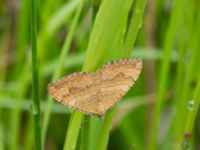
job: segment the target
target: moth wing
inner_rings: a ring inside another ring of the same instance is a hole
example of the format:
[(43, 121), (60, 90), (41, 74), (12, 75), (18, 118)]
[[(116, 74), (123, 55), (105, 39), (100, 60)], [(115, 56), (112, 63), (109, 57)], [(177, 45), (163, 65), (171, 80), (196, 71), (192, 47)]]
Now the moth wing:
[(100, 75), (101, 81), (100, 89), (101, 93), (101, 98), (98, 105), (100, 110), (98, 111), (101, 112), (105, 112), (123, 97), (126, 93), (133, 85), (137, 79), (141, 71), (142, 67), (142, 61), (137, 59), (133, 59), (135, 60), (127, 60), (116, 62), (106, 65), (100, 70), (98, 72), (99, 77)]
[(58, 80), (53, 83), (49, 84), (48, 89), (48, 91), (52, 96), (55, 99), (59, 102), (65, 105), (74, 110), (77, 110), (84, 113), (89, 114), (94, 114), (99, 116), (100, 112), (98, 110), (98, 106), (97, 102), (99, 97), (99, 79), (96, 78), (96, 74), (78, 73), (76, 73)]
[(91, 86), (89, 85), (93, 84), (93, 80), (91, 80), (90, 75), (86, 73), (75, 73), (68, 76), (62, 78), (53, 82), (48, 85), (48, 91), (52, 96), (55, 99), (60, 102), (67, 104), (70, 99), (72, 94), (78, 95), (81, 92), (76, 90), (83, 89), (84, 87)]

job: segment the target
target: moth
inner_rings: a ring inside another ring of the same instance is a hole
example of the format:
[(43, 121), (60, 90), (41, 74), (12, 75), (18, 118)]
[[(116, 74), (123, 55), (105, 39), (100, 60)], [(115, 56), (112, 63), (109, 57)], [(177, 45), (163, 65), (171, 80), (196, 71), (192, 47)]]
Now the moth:
[(142, 68), (142, 61), (139, 59), (123, 59), (118, 61), (114, 61), (102, 66), (102, 67), (95, 72), (92, 73), (78, 72), (62, 78), (48, 85), (48, 92), (54, 99), (70, 108), (71, 109), (79, 111), (86, 114), (91, 114), (96, 115), (100, 117), (103, 117), (106, 111), (115, 105), (127, 92), (134, 84), (138, 78)]

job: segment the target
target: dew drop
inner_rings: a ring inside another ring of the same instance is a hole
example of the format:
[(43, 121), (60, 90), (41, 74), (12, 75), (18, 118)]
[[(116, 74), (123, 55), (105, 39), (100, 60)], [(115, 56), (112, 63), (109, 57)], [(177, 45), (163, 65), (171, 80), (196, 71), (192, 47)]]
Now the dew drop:
[(140, 20), (138, 26), (138, 28), (141, 28), (143, 24), (143, 22), (144, 21)]
[(35, 115), (39, 112), (38, 111), (34, 106), (33, 102), (30, 107), (31, 107), (31, 111), (33, 115)]
[(189, 150), (189, 146), (190, 148), (189, 143), (188, 141), (183, 141), (181, 145), (182, 149), (183, 150)]
[(187, 106), (188, 110), (192, 111), (194, 104), (194, 100), (190, 100), (189, 102), (188, 100)]

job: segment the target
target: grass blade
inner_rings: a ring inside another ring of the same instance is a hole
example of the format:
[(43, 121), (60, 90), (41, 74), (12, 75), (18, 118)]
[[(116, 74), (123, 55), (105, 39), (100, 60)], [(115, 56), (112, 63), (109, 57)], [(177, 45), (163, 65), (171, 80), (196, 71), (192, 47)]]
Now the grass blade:
[(37, 18), (36, 19), (37, 13), (37, 7), (36, 0), (30, 0), (31, 19), (31, 34), (32, 58), (32, 71), (33, 89), (33, 107), (34, 125), (34, 132), (35, 148), (36, 150), (40, 150), (41, 148), (41, 129), (40, 112), (40, 107), (39, 90), (38, 72), (37, 54)]
[[(188, 108), (188, 103), (191, 97), (190, 95), (193, 95), (193, 89), (191, 89), (191, 84), (193, 80), (195, 72), (199, 75), (199, 73), (200, 72), (196, 71), (196, 64), (198, 63), (199, 49), (199, 44), (198, 40), (200, 36), (200, 31), (198, 27), (200, 24), (200, 15), (199, 15), (197, 20), (197, 23), (192, 26), (191, 25), (192, 33), (193, 33), (188, 44), (188, 49), (190, 49), (191, 58), (189, 60), (187, 67), (187, 72), (185, 73), (185, 77), (183, 85), (181, 91), (182, 92), (180, 97), (181, 101), (178, 101), (177, 107), (178, 106), (177, 110), (180, 114), (177, 116), (176, 117), (175, 127), (176, 131), (175, 130), (176, 136), (176, 146), (175, 146), (177, 149), (180, 148), (182, 140), (184, 136), (184, 132), (187, 127), (185, 126), (186, 118), (190, 117), (187, 115), (191, 113), (189, 109)], [(198, 107), (198, 102), (192, 107)], [(196, 101), (198, 101), (197, 99)]]
[[(127, 35), (124, 42), (122, 56), (127, 58), (128, 57), (130, 56), (132, 48), (133, 48), (136, 38), (137, 34), (139, 30), (142, 25), (143, 16), (146, 4), (146, 0), (140, 0), (142, 1), (137, 1), (136, 4), (131, 20), (131, 22), (127, 32)], [(107, 114), (103, 123), (99, 138), (98, 143), (97, 149), (100, 150), (105, 150), (107, 146), (109, 133), (110, 129), (112, 125), (112, 120), (115, 110), (115, 109), (112, 110), (107, 113)], [(130, 4), (129, 2), (129, 8), (130, 6), (131, 2)], [(128, 17), (127, 15), (126, 17)]]
[(151, 133), (149, 149), (152, 150), (158, 149), (156, 147), (157, 143), (158, 129), (160, 120), (160, 116), (164, 98), (167, 81), (167, 77), (169, 73), (169, 67), (170, 57), (173, 46), (174, 39), (176, 31), (176, 27), (178, 19), (179, 15), (180, 17), (180, 12), (181, 4), (180, 0), (175, 0), (174, 2), (172, 14), (170, 21), (170, 22), (166, 35), (166, 39), (164, 45), (164, 56), (165, 56), (162, 62), (162, 65), (160, 70), (160, 74), (159, 83), (157, 91), (157, 101), (156, 106), (154, 112), (153, 124)]
[[(114, 59), (120, 58), (123, 41), (125, 35), (128, 12), (130, 8), (132, 1), (130, 0), (125, 3), (121, 0), (120, 1), (112, 0), (110, 1), (103, 1), (100, 7), (95, 20), (93, 29), (91, 34), (89, 43), (88, 48), (86, 53), (86, 57), (83, 68), (83, 71), (89, 72), (90, 71), (95, 71), (99, 66), (108, 61)], [(81, 114), (77, 112), (74, 112), (71, 117), (70, 124), (66, 137), (65, 145), (64, 149), (68, 149), (73, 148), (74, 150), (76, 144), (74, 143), (77, 141), (78, 135), (80, 129), (81, 119), (84, 118), (80, 116)], [(72, 139), (75, 141), (69, 140), (72, 136), (76, 138), (77, 139)], [(116, 11), (116, 7), (117, 8), (122, 11)], [(71, 125), (76, 125), (76, 130), (75, 128)], [(93, 123), (91, 121), (91, 127)], [(95, 132), (91, 134), (96, 134)], [(78, 127), (77, 124), (78, 124), (80, 125)], [(112, 13), (109, 12), (114, 12)], [(96, 139), (91, 139), (94, 140)]]
[[(81, 12), (83, 7), (84, 1), (81, 1), (78, 8), (75, 16), (72, 22), (71, 27), (69, 31), (68, 37), (66, 39), (63, 46), (62, 51), (59, 58), (57, 67), (56, 67), (53, 75), (52, 80), (53, 81), (59, 78), (61, 74), (62, 69), (64, 64), (65, 59), (70, 47), (75, 31), (78, 21)], [(49, 96), (48, 97), (47, 102), (47, 107), (44, 119), (44, 123), (42, 133), (42, 137), (43, 145), (45, 140), (46, 132), (47, 130), (50, 117), (50, 115), (53, 103), (53, 99)]]
[(192, 111), (189, 112), (189, 115), (186, 122), (185, 135), (190, 134), (191, 134), (193, 128), (197, 113), (198, 113), (198, 111), (200, 103), (200, 78), (199, 76), (198, 83), (198, 84), (195, 91), (194, 98), (194, 106), (192, 110)]
[(123, 57), (125, 57), (125, 58), (130, 56), (132, 48), (133, 48), (135, 43), (136, 37), (140, 28), (142, 27), (143, 21), (143, 16), (145, 8), (147, 1), (148, 0), (139, 0), (141, 1), (136, 1), (136, 4), (131, 18), (130, 23), (128, 30), (127, 35), (124, 42), (123, 53)]

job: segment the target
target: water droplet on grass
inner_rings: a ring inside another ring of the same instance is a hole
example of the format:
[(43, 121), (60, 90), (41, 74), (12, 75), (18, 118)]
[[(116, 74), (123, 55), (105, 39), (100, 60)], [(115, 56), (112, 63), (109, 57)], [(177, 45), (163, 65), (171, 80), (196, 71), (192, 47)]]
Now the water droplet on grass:
[(187, 106), (188, 110), (192, 111), (194, 104), (194, 100), (190, 100), (192, 101), (188, 101)]
[(31, 104), (31, 108), (33, 116), (34, 115), (36, 115), (38, 111), (37, 112), (36, 108), (34, 108), (33, 104)]
[(189, 143), (188, 141), (183, 141), (181, 145), (182, 149), (183, 150), (189, 150), (189, 146), (190, 148)]

